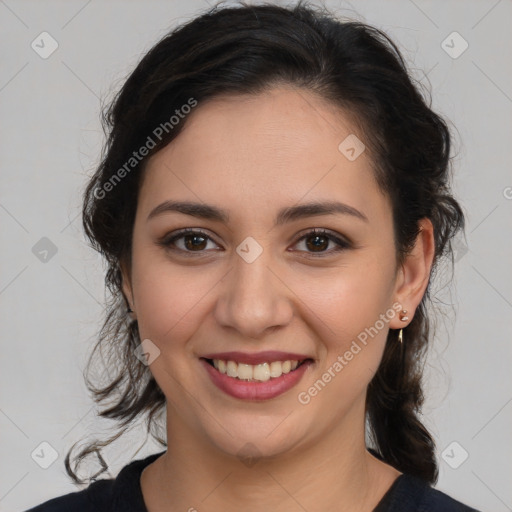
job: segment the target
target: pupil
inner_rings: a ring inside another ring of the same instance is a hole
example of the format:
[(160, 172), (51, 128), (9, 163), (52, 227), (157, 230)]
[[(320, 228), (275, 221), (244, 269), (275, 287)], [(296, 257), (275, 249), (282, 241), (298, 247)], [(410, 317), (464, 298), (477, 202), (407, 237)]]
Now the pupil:
[[(203, 236), (199, 235), (188, 235), (186, 238), (186, 245), (188, 249), (193, 248), (191, 249), (196, 248), (203, 249), (205, 244), (205, 239)], [(191, 240), (193, 240), (192, 244)]]
[[(314, 240), (315, 241), (312, 246), (313, 249), (326, 249), (326, 248), (328, 244), (328, 238), (322, 235), (317, 235), (315, 236), (310, 238), (310, 240)], [(323, 239), (324, 243), (321, 243), (323, 242), (318, 243), (320, 239), (321, 242)], [(310, 249), (309, 245), (311, 244), (307, 244)], [(327, 241), (327, 244), (324, 242)]]

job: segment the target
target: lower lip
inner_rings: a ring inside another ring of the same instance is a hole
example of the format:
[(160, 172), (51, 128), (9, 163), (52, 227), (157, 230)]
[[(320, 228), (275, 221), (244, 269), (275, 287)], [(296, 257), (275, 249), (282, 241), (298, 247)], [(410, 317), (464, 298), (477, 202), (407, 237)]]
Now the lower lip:
[(248, 400), (265, 400), (274, 398), (286, 392), (298, 383), (313, 361), (308, 360), (292, 371), (277, 378), (272, 378), (266, 382), (246, 381), (240, 380), (221, 373), (205, 360), (201, 358), (201, 361), (212, 381), (220, 390), (233, 397)]

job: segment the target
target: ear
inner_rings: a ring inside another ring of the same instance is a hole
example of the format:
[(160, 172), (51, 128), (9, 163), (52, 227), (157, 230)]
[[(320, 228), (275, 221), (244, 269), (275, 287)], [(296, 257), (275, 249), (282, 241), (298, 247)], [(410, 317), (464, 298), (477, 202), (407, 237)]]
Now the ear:
[(422, 299), (428, 284), (429, 279), (435, 253), (435, 246), (434, 231), (432, 223), (429, 218), (424, 218), (419, 221), (420, 230), (413, 248), (406, 258), (398, 273), (395, 290), (396, 301), (402, 306), (401, 309), (407, 311), (408, 322), (401, 322), (398, 315), (389, 322), (392, 329), (399, 329), (404, 327), (412, 320), (415, 311)]

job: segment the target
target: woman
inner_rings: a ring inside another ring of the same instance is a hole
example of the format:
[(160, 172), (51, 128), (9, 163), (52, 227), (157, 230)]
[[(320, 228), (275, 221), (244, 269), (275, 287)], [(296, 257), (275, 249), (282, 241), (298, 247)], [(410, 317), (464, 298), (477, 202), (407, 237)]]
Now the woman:
[[(450, 241), (464, 226), (464, 215), (449, 189), (450, 136), (444, 121), (429, 108), (412, 82), (397, 47), (379, 30), (357, 22), (341, 22), (323, 11), (300, 4), (290, 9), (272, 6), (217, 8), (176, 29), (149, 51), (125, 83), (107, 115), (109, 137), (103, 161), (87, 187), (84, 206), (84, 228), (94, 247), (106, 257), (109, 266), (106, 280), (113, 296), (99, 343), (110, 346), (112, 380), (104, 387), (91, 387), (99, 404), (111, 400), (101, 415), (122, 421), (122, 428), (146, 412), (149, 427), (158, 412), (166, 411), (167, 450), (126, 465), (115, 480), (97, 480), (82, 491), (53, 499), (31, 510), (188, 511), (474, 511), (432, 487), (438, 476), (433, 439), (418, 417), (422, 401), (421, 372), (423, 355), (430, 339), (427, 306), (430, 279), (441, 258), (452, 256)], [(104, 443), (83, 449), (78, 459), (97, 451)], [(68, 474), (78, 480), (67, 456)]]

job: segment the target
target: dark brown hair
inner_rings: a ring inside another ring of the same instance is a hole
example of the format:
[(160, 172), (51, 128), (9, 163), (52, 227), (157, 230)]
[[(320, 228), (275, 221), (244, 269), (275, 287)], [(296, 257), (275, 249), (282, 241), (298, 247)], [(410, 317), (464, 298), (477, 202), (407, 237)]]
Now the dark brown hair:
[[(82, 459), (115, 440), (132, 421), (145, 414), (149, 433), (156, 417), (165, 407), (165, 397), (146, 366), (135, 357), (134, 351), (140, 343), (137, 322), (126, 315), (127, 304), (121, 289), (121, 264), (130, 264), (132, 234), (141, 175), (148, 158), (175, 138), (186, 123), (186, 116), (170, 128), (169, 118), (192, 99), (198, 104), (220, 95), (255, 94), (278, 84), (287, 84), (316, 94), (354, 116), (363, 131), (364, 142), (371, 153), (376, 180), (392, 204), (397, 263), (401, 264), (417, 239), (420, 218), (428, 218), (434, 223), (435, 255), (431, 278), (442, 256), (450, 256), (453, 264), (452, 238), (464, 225), (464, 214), (450, 191), (450, 135), (445, 121), (432, 110), (409, 73), (398, 48), (382, 31), (357, 21), (341, 21), (324, 9), (301, 3), (288, 8), (272, 5), (215, 7), (172, 31), (149, 51), (131, 74), (104, 115), (107, 140), (101, 164), (87, 186), (84, 199), (83, 223), (87, 237), (107, 261), (106, 283), (111, 295), (104, 324), (88, 364), (86, 382), (97, 404), (110, 404), (99, 415), (119, 422), (119, 432), (106, 441), (91, 443), (77, 455), (75, 470), (70, 467), (71, 447), (65, 461), (68, 474), (77, 482), (81, 481), (75, 472)], [(434, 484), (438, 473), (433, 439), (418, 417), (423, 399), (421, 381), (424, 353), (429, 341), (431, 324), (426, 311), (431, 282), (411, 322), (404, 330), (403, 351), (397, 340), (397, 330), (390, 330), (381, 364), (367, 391), (367, 421), (371, 440), (379, 457), (402, 472), (413, 474)], [(106, 383), (96, 384), (90, 379), (89, 370), (95, 355), (100, 352), (113, 375)], [(127, 167), (133, 152), (147, 144), (150, 135), (154, 144), (148, 155)], [(158, 126), (167, 126), (160, 138), (154, 135)]]

